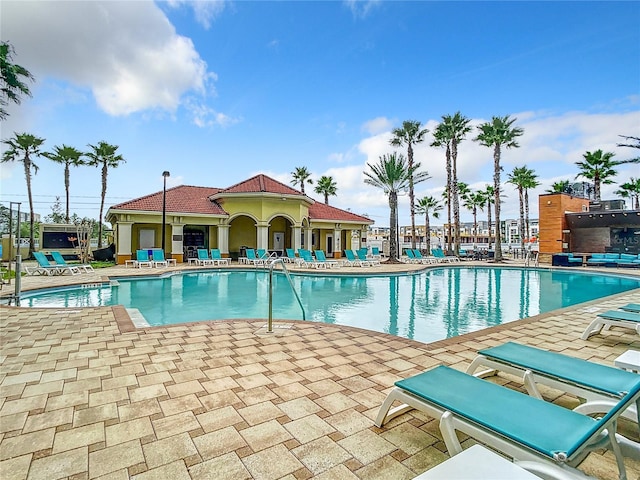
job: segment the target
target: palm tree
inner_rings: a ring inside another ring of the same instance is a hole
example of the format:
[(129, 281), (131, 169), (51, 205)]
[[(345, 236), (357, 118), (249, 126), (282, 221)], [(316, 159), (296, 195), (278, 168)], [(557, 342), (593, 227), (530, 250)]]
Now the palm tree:
[(452, 212), (451, 203), (447, 200), (451, 198), (452, 192), (451, 152), (450, 143), (446, 129), (445, 123), (439, 123), (433, 132), (434, 140), (431, 145), (437, 147), (445, 147), (445, 157), (447, 178), (447, 182), (444, 194), (445, 202), (447, 206), (447, 244), (446, 249), (448, 253), (451, 253), (452, 237)]
[(482, 192), (487, 210), (488, 234), (488, 249), (491, 249), (491, 243), (492, 239), (491, 235), (492, 225), (492, 216), (491, 214), (492, 210), (491, 205), (495, 204), (495, 191), (494, 187), (490, 185), (486, 185), (484, 190)]
[(431, 251), (430, 232), (430, 211), (435, 219), (440, 217), (439, 211), (443, 208), (441, 203), (435, 198), (431, 196), (426, 196), (418, 200), (415, 208), (417, 215), (425, 215), (425, 230), (426, 249), (429, 255)]
[(5, 151), (1, 161), (2, 163), (18, 161), (23, 163), (28, 195), (30, 214), (29, 247), (29, 257), (32, 257), (34, 250), (34, 229), (35, 217), (31, 187), (31, 171), (33, 168), (34, 174), (38, 172), (38, 167), (32, 159), (41, 155), (40, 148), (45, 141), (45, 139), (29, 134), (25, 133), (20, 134), (14, 133), (14, 137), (3, 141), (9, 148)]
[(636, 158), (627, 160), (611, 160), (616, 155), (611, 152), (604, 152), (600, 149), (593, 152), (588, 151), (583, 155), (584, 161), (576, 162), (576, 164), (581, 170), (575, 178), (582, 177), (593, 181), (594, 191), (594, 196), (596, 201), (601, 201), (601, 184), (610, 184), (614, 183), (612, 179), (617, 173), (615, 167), (623, 164), (634, 163), (640, 163), (640, 158)]
[(534, 170), (528, 169), (527, 170), (524, 177), (524, 193), (525, 215), (526, 237), (530, 239), (530, 229), (529, 206), (529, 190), (535, 188), (541, 184), (537, 179), (538, 177)]
[[(390, 141), (390, 145), (398, 147), (406, 145), (407, 147), (408, 168), (412, 169), (414, 164), (413, 153), (413, 145), (423, 142), (426, 134), (428, 133), (428, 129), (421, 129), (421, 122), (417, 121), (404, 121), (401, 128), (397, 128), (392, 130), (393, 137)], [(411, 227), (411, 240), (412, 248), (416, 248), (415, 210), (414, 183), (413, 177), (410, 177), (408, 186), (410, 207)]]
[[(619, 135), (619, 136), (627, 141), (631, 142), (633, 143), (618, 143), (617, 146), (620, 147), (626, 147), (631, 148), (640, 149), (640, 137), (632, 136)], [(636, 158), (631, 160), (640, 160), (640, 157), (636, 157)]]
[(397, 222), (398, 196), (398, 192), (407, 188), (412, 178), (415, 185), (431, 177), (425, 172), (415, 172), (420, 166), (419, 162), (412, 167), (408, 167), (402, 154), (391, 153), (381, 156), (378, 163), (373, 165), (366, 163), (370, 170), (364, 172), (365, 176), (364, 182), (369, 185), (382, 189), (388, 197), (390, 212), (390, 248), (389, 257), (385, 262), (392, 263), (398, 263)]
[(453, 210), (453, 233), (454, 251), (458, 253), (460, 246), (460, 222), (459, 201), (460, 193), (457, 188), (459, 184), (457, 178), (457, 159), (458, 145), (464, 140), (466, 136), (471, 130), (469, 124), (470, 120), (458, 112), (453, 115), (444, 115), (442, 118), (442, 123), (438, 125), (435, 144), (438, 146), (447, 145), (450, 152), (450, 160), (448, 157), (448, 166), (447, 170), (448, 176), (448, 198), (450, 199)]
[(507, 183), (510, 183), (516, 186), (518, 193), (520, 218), (518, 226), (519, 235), (520, 237), (521, 249), (524, 250), (524, 240), (525, 236), (524, 227), (525, 224), (524, 219), (524, 191), (525, 187), (527, 167), (515, 167), (512, 173), (508, 175)]
[(119, 147), (115, 145), (111, 145), (101, 140), (97, 145), (87, 145), (93, 150), (84, 154), (88, 159), (86, 164), (92, 166), (101, 167), (101, 177), (102, 181), (101, 200), (99, 217), (98, 242), (98, 248), (102, 248), (102, 237), (103, 215), (104, 202), (106, 197), (108, 169), (118, 167), (120, 163), (124, 163), (125, 159), (119, 154), (115, 154)]
[(474, 246), (474, 250), (476, 249), (476, 245), (478, 240), (478, 226), (477, 217), (478, 209), (482, 209), (485, 203), (485, 196), (483, 191), (478, 191), (474, 192), (467, 188), (465, 192), (461, 196), (463, 200), (463, 204), (465, 208), (472, 212), (473, 218)]
[(305, 183), (312, 184), (313, 180), (310, 178), (311, 174), (306, 167), (296, 167), (294, 171), (291, 174), (293, 178), (291, 182), (292, 185), (300, 185), (301, 194), (306, 194), (304, 189)]
[(636, 179), (631, 177), (629, 182), (620, 185), (620, 189), (614, 192), (624, 198), (630, 198), (632, 207), (631, 209), (640, 210), (640, 178)]
[(20, 105), (20, 95), (31, 96), (30, 90), (23, 80), (33, 81), (35, 79), (30, 72), (22, 66), (12, 63), (15, 52), (13, 46), (7, 42), (2, 41), (0, 45), (0, 119), (3, 120), (7, 118), (8, 114), (4, 108), (10, 101), (16, 104)]
[(551, 186), (551, 188), (546, 190), (546, 193), (564, 193), (571, 194), (572, 190), (571, 188), (570, 181), (568, 180), (561, 180), (563, 181), (554, 182)]
[(66, 206), (65, 215), (66, 223), (68, 224), (70, 220), (69, 211), (69, 204), (70, 166), (80, 166), (86, 164), (82, 159), (83, 153), (75, 148), (63, 144), (62, 147), (55, 146), (53, 152), (44, 152), (43, 156), (53, 161), (64, 165), (64, 176), (66, 199)]
[(337, 191), (337, 185), (331, 176), (322, 176), (318, 181), (315, 189), (315, 193), (324, 195), (324, 200), (325, 204), (329, 205), (329, 196), (335, 196)]
[(496, 229), (496, 246), (494, 259), (497, 261), (502, 261), (500, 218), (500, 202), (501, 166), (500, 164), (502, 147), (511, 148), (515, 148), (519, 147), (516, 138), (524, 134), (523, 128), (512, 126), (516, 119), (511, 119), (508, 115), (503, 117), (498, 117), (494, 116), (490, 122), (485, 122), (477, 127), (480, 132), (474, 140), (480, 142), (481, 145), (493, 148), (494, 168), (494, 198)]

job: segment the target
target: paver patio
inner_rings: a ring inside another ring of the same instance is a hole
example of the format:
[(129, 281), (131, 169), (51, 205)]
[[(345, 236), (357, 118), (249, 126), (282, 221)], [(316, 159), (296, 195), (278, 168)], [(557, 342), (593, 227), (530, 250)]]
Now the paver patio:
[[(67, 309), (34, 309), (1, 307), (0, 394), (0, 479), (141, 479), (350, 479), (409, 479), (448, 458), (436, 422), (415, 410), (377, 428), (372, 424), (379, 407), (395, 381), (442, 363), (464, 370), (479, 349), (512, 340), (607, 364), (628, 348), (640, 349), (640, 336), (617, 328), (583, 342), (579, 336), (596, 313), (631, 302), (640, 303), (640, 289), (619, 295), (446, 340), (427, 344), (359, 329), (308, 322), (279, 321), (273, 335), (266, 332), (264, 320), (217, 321), (135, 330), (122, 307)], [(139, 274), (139, 270), (116, 267), (85, 276), (24, 278), (25, 288), (59, 282), (98, 282), (104, 275)], [(614, 456), (597, 451), (589, 456), (581, 468), (600, 479), (617, 479)], [(575, 398), (544, 389), (547, 398), (568, 407), (576, 404)], [(628, 460), (629, 479), (640, 477), (640, 461)], [(507, 375), (494, 379), (517, 389), (521, 387)], [(627, 434), (638, 440), (637, 428), (623, 424)]]

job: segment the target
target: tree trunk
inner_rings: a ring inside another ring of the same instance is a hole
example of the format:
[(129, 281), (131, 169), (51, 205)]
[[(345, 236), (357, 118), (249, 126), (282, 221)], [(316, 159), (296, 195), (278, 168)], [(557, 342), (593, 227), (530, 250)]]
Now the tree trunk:
[(520, 216), (519, 223), (519, 229), (518, 229), (520, 237), (521, 250), (524, 250), (525, 233), (524, 228), (525, 230), (524, 221), (524, 203), (523, 188), (520, 186), (518, 186), (519, 202), (519, 212)]
[(431, 255), (431, 251), (430, 232), (430, 219), (428, 211), (428, 209), (425, 214), (425, 236), (427, 255)]
[(488, 249), (491, 249), (491, 238), (492, 240), (491, 231), (492, 224), (491, 207), (491, 203), (489, 200), (487, 203), (487, 209), (488, 229)]
[(495, 240), (495, 251), (494, 258), (496, 262), (502, 261), (502, 240), (501, 236), (500, 213), (500, 167), (501, 147), (499, 143), (494, 144), (494, 166), (495, 214), (496, 231)]
[(65, 178), (65, 183), (66, 205), (66, 214), (65, 216), (66, 222), (68, 225), (70, 220), (69, 211), (69, 198), (70, 200), (69, 191), (69, 180), (70, 174), (69, 169), (69, 165), (67, 162), (65, 165), (65, 170), (64, 174)]
[(452, 210), (451, 206), (452, 192), (451, 154), (449, 145), (447, 145), (446, 150), (446, 159), (447, 181), (447, 221), (448, 219), (447, 228), (448, 232), (447, 235), (447, 253), (451, 255), (452, 237)]
[(457, 172), (457, 142), (452, 139), (452, 196), (453, 206), (454, 228), (453, 234), (454, 236), (454, 255), (458, 255), (460, 248), (460, 218), (459, 195)]
[[(410, 206), (411, 228), (411, 243), (412, 249), (416, 249), (415, 216), (414, 193), (413, 172), (409, 179), (409, 196)], [(411, 170), (413, 167), (413, 150), (412, 145), (409, 141), (408, 146), (408, 168)]]
[(104, 159), (102, 169), (102, 184), (101, 201), (99, 217), (98, 222), (99, 222), (98, 231), (98, 248), (102, 248), (102, 228), (103, 224), (102, 220), (103, 216), (104, 201), (105, 201), (107, 186), (107, 163)]
[[(30, 220), (29, 241), (28, 258), (32, 258), (35, 250), (34, 245), (34, 230), (35, 216), (34, 212), (31, 185), (31, 164), (30, 159), (28, 153), (25, 153), (25, 157), (23, 161), (28, 194), (28, 199), (30, 211)], [(18, 254), (20, 254), (20, 231), (18, 231)]]
[(397, 261), (398, 257), (397, 232), (397, 194), (394, 190), (389, 193), (390, 221), (390, 243), (389, 256), (392, 261)]
[(530, 233), (529, 209), (529, 207), (528, 188), (527, 190), (525, 187), (524, 193), (524, 197), (525, 217), (525, 228), (526, 238), (529, 239), (531, 238)]

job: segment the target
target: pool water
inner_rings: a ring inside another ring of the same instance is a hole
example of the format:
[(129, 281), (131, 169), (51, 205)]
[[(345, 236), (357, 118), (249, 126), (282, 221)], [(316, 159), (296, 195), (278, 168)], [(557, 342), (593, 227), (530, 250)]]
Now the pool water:
[[(640, 279), (620, 276), (536, 269), (496, 268), (451, 268), (441, 267), (413, 274), (394, 275), (348, 276), (290, 275), (304, 306), (307, 320), (358, 327), (426, 342), (444, 339), (640, 287)], [(97, 287), (61, 289), (33, 295), (25, 293), (21, 300), (21, 306), (46, 307), (73, 307), (120, 305), (138, 310), (151, 326), (207, 320), (268, 317), (268, 273), (263, 271), (218, 271), (184, 272), (161, 278), (118, 279), (117, 285)], [(274, 273), (273, 319), (302, 319), (302, 313), (285, 275)]]

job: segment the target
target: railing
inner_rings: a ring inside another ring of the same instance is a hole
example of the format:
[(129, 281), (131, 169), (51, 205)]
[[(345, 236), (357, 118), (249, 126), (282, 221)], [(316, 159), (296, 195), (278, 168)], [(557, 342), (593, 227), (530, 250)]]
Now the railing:
[(273, 333), (273, 317), (272, 313), (273, 303), (273, 269), (276, 264), (282, 264), (282, 269), (288, 281), (295, 296), (302, 311), (302, 316), (303, 320), (306, 320), (306, 316), (304, 308), (292, 281), (283, 259), (281, 258), (277, 258), (269, 263), (269, 301), (268, 322), (267, 333)]

